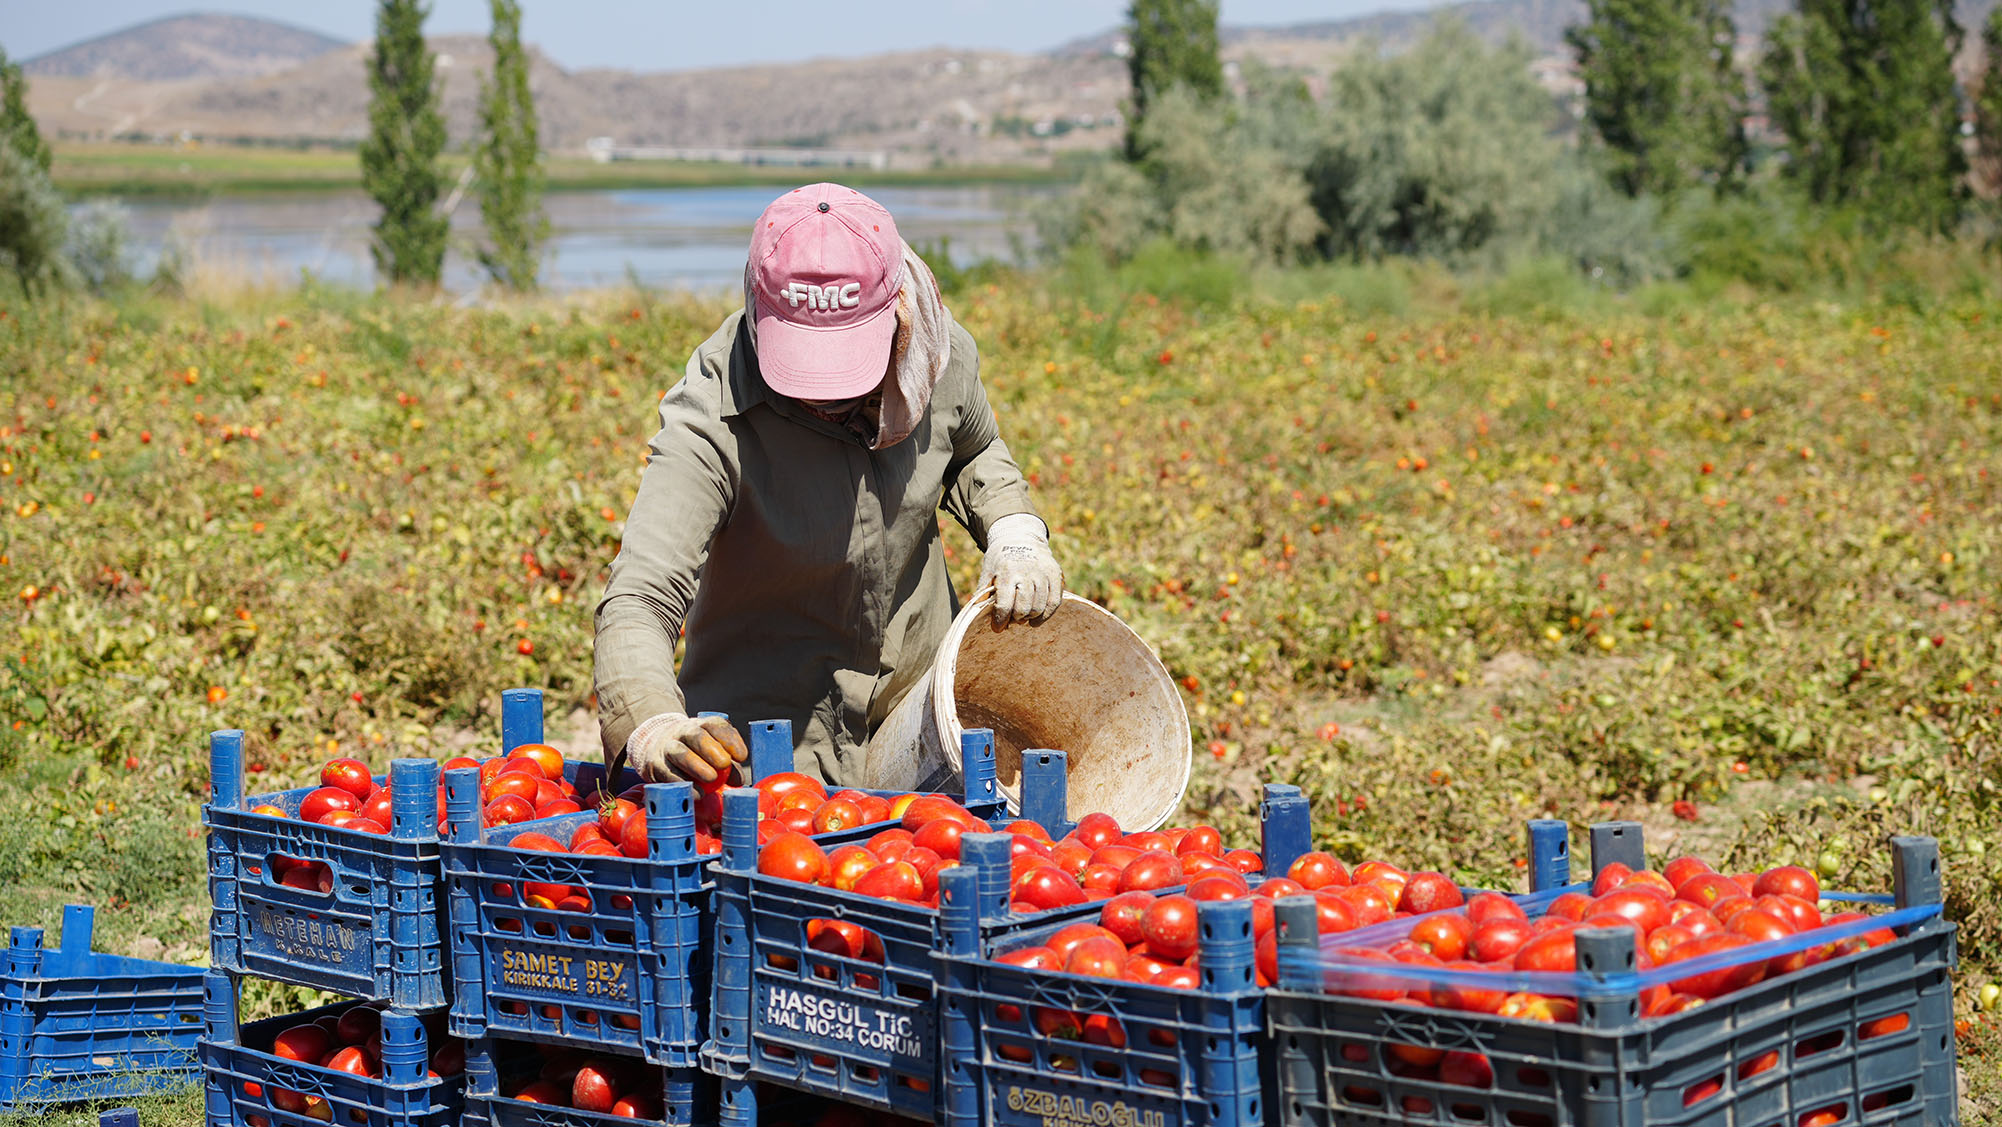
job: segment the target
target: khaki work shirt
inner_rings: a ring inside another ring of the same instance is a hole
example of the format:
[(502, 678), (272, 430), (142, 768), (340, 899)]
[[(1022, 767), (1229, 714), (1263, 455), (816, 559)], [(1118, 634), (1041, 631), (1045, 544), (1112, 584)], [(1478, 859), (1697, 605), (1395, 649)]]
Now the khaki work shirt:
[[(819, 419), (765, 385), (740, 312), (731, 315), (692, 355), (684, 377), (661, 399), (658, 430), (596, 620), (595, 680), (603, 746), (609, 758), (642, 720), (662, 712), (723, 711), (738, 725), (780, 717), (792, 721), (798, 769), (838, 785), (859, 773), (861, 749), (908, 689), (926, 673), (959, 606), (944, 565), (936, 512), (951, 512), (984, 551), (991, 522), (1014, 513), (1034, 513), (1024, 477), (1003, 440), (978, 375), (978, 351), (969, 333), (953, 323), (949, 361), (923, 418), (907, 439), (879, 452), (842, 426)], [(673, 651), (685, 624), (687, 646), (677, 681)]]

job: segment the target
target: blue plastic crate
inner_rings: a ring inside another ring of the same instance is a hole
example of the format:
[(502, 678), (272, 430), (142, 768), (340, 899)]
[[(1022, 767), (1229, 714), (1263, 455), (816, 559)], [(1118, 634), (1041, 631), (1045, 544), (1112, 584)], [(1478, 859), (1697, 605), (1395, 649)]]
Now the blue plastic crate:
[[(447, 1001), (442, 921), (437, 795), (438, 765), (431, 760), (403, 759), (390, 765), (396, 803), (388, 835), (306, 823), (293, 816), (313, 786), (247, 797), (243, 793), (243, 732), (222, 730), (211, 736), (212, 798), (201, 810), (208, 838), (212, 960), (221, 969), (414, 1009), (436, 1008)], [(281, 856), (323, 863), (332, 871), (330, 893), (284, 886), (276, 880), (272, 858)], [(251, 808), (267, 804), (283, 809), (288, 817), (253, 814)]]
[[(484, 830), (479, 825), (477, 772), (447, 772), (450, 838), (445, 847), (454, 983), (450, 1028), (461, 1037), (499, 1036), (633, 1051), (663, 1065), (694, 1067), (706, 1029), (711, 882), (694, 850), (693, 788), (687, 783), (649, 785), (644, 793), (650, 851), (646, 860), (513, 849), (507, 844), (522, 832), (541, 832), (566, 843), (578, 825), (597, 820), (592, 811)], [(593, 906), (590, 911), (558, 911), (527, 906), (521, 892), (528, 883), (565, 884), (584, 891)], [(595, 784), (599, 766), (583, 765), (574, 779), (582, 790)]]
[[(426, 1019), (400, 1009), (387, 1009), (381, 1016), (381, 1079), (373, 1079), (330, 1068), (281, 1058), (270, 1051), (274, 1038), (284, 1030), (369, 1003), (349, 1002), (267, 1019), (238, 1028), (235, 983), (229, 975), (211, 970), (205, 980), (206, 1033), (200, 1047), (205, 1084), (206, 1127), (311, 1127), (327, 1121), (342, 1127), (457, 1127), (463, 1107), (464, 1073), (434, 1078), (428, 1076), (434, 1034), (442, 1031), (442, 1015), (431, 1015), (432, 1030), (426, 1030)], [(326, 1101), (323, 1117), (281, 1107), (282, 1092)]]
[[(941, 1043), (942, 1023), (939, 954), (947, 938), (942, 911), (760, 876), (756, 873), (755, 810), (751, 797), (726, 797), (725, 855), (717, 867), (718, 948), (712, 1042), (704, 1050), (704, 1066), (723, 1077), (723, 1123), (752, 1123), (758, 1107), (748, 1082), (759, 1080), (929, 1121), (949, 1115)], [(968, 874), (978, 873), (978, 909), (972, 918), (970, 952), (985, 955), (999, 940), (1033, 928), (1097, 918), (1098, 902), (1022, 916), (1008, 911), (1009, 840), (1006, 834), (966, 836), (961, 857)], [(1023, 811), (1055, 834), (1066, 832), (1064, 755), (1060, 752), (1025, 751)], [(1265, 809), (1265, 860), (1283, 870), (1308, 843), (1308, 810), (1296, 787), (1269, 787)], [(805, 933), (810, 920), (838, 919), (860, 925), (880, 938), (885, 954), (882, 964), (811, 950)], [(972, 781), (991, 777), (991, 734), (977, 729), (967, 733), (962, 755)]]
[(514, 1099), (513, 1093), (537, 1074), (546, 1055), (535, 1043), (488, 1037), (469, 1042), (464, 1127), (704, 1127), (712, 1127), (716, 1118), (715, 1080), (692, 1067), (667, 1067), (634, 1058), (635, 1065), (657, 1072), (663, 1093), (663, 1118), (651, 1120), (630, 1118)]
[[(1862, 924), (1822, 931), (1812, 941), (1788, 939), (1636, 973), (1632, 928), (1580, 930), (1578, 974), (1491, 975), (1355, 962), (1322, 951), (1311, 935), (1311, 906), (1281, 903), (1281, 988), (1268, 994), (1267, 1013), (1278, 1075), (1277, 1122), (1286, 1125), (1494, 1124), (1515, 1127), (1796, 1127), (1821, 1111), (1833, 1112), (1834, 1122), (1913, 1127), (1957, 1122), (1951, 976), (1956, 960), (1953, 925), (1941, 918), (1937, 846), (1930, 839), (1894, 837), (1895, 911)], [(1763, 981), (1679, 1014), (1640, 1018), (1640, 990), (1691, 974), (1785, 954), (1878, 926), (1894, 928), (1897, 940)], [(1481, 985), (1576, 998), (1576, 1023), (1548, 1023), (1325, 992), (1371, 985), (1410, 989), (1443, 984)], [(1411, 1066), (1414, 1051), (1421, 1057), (1444, 1050), (1485, 1054), (1494, 1075), (1487, 1088), (1444, 1083)], [(1595, 828), (1594, 864), (1643, 861), (1638, 825), (1616, 822)], [(1389, 925), (1379, 925), (1372, 939), (1394, 938)], [(1562, 887), (1525, 906), (1540, 909)]]
[(78, 904), (64, 908), (59, 947), (45, 950), (41, 928), (13, 927), (0, 989), (0, 1110), (47, 1103), (123, 1098), (170, 1090), (192, 1080), (200, 1068), (194, 1052), (202, 1030), (202, 968), (91, 952), (94, 909)]
[[(946, 1093), (940, 1122), (958, 1127), (1040, 1127), (1053, 1123), (1250, 1127), (1262, 1123), (1267, 1099), (1260, 1058), (1264, 1035), (1263, 991), (1253, 981), (1254, 942), (1251, 907), (1247, 900), (1198, 904), (1202, 980), (1199, 989), (1187, 990), (1010, 966), (979, 955), (972, 873), (943, 873), (948, 953), (941, 956)], [(1124, 1044), (1108, 1045), (1044, 1037), (1034, 1025), (1039, 1010), (1110, 1018)], [(996, 952), (1042, 943), (1067, 923), (1019, 932), (996, 946)]]

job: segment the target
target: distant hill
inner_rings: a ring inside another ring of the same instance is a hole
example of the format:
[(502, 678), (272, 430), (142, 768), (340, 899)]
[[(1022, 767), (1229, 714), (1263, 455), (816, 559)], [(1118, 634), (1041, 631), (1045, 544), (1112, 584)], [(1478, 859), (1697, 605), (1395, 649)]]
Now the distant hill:
[[(785, 146), (884, 151), (893, 165), (1040, 162), (1067, 151), (1106, 149), (1117, 142), (1128, 80), (1120, 33), (1110, 31), (1037, 53), (940, 48), (798, 62), (655, 73), (565, 68), (530, 47), (531, 83), (545, 146), (577, 153), (593, 138), (608, 137), (617, 145), (692, 149)], [(31, 109), (49, 133), (75, 139), (191, 137), (269, 142), (357, 142), (366, 128), (368, 44), (348, 44), (272, 21), (225, 15), (190, 15), (155, 21), (31, 60)], [(1367, 42), (1395, 52), (1411, 44), (1440, 12), (1451, 12), (1490, 42), (1519, 37), (1538, 55), (1537, 78), (1559, 93), (1576, 93), (1562, 30), (1584, 16), (1584, 0), (1474, 0), (1444, 8), (1277, 27), (1224, 27), (1222, 36), (1227, 63), (1255, 60), (1296, 71), (1318, 90), (1346, 51)], [(478, 78), (492, 63), (483, 36), (434, 37), (443, 102), (451, 137), (461, 143), (474, 133)], [(1737, 0), (1742, 58), (1749, 59), (1759, 32), (1794, 0)], [(1998, 0), (1958, 0), (1962, 24), (1973, 29)]]
[(52, 77), (108, 76), (124, 79), (159, 81), (242, 78), (274, 73), (345, 45), (342, 41), (314, 31), (255, 17), (217, 13), (193, 13), (162, 18), (101, 36), (27, 60), (22, 67), (29, 75)]

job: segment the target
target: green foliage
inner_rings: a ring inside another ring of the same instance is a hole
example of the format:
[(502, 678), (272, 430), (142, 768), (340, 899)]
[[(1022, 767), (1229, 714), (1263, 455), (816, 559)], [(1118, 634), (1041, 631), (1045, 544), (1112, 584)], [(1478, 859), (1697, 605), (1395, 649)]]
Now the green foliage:
[(1307, 170), (1314, 206), (1329, 229), (1321, 244), (1334, 257), (1371, 258), (1389, 254), (1465, 256), (1513, 235), (1536, 231), (1560, 195), (1557, 174), (1569, 158), (1551, 133), (1556, 107), (1528, 73), (1529, 51), (1518, 42), (1492, 51), (1479, 42), (1462, 21), (1439, 19), (1416, 48), (1394, 57), (1368, 46), (1353, 52), (1331, 76), (1323, 137)]
[(71, 217), (65, 253), (83, 284), (93, 292), (101, 294), (131, 280), (130, 245), (131, 237), (123, 209), (109, 201), (95, 200), (85, 204)]
[(10, 144), (0, 144), (0, 270), (9, 273), (30, 295), (69, 284), (75, 276), (63, 250), (68, 228), (67, 212), (40, 165)]
[(434, 287), (441, 276), (449, 221), (435, 209), (444, 183), (438, 160), (447, 138), (434, 77), (435, 60), (423, 38), (422, 26), (429, 9), (421, 0), (379, 0), (375, 37), (369, 57), (369, 133), (359, 149), (364, 187), (382, 209), (371, 249), (377, 271), (390, 282)]
[(18, 65), (8, 58), (4, 50), (0, 48), (0, 143), (12, 148), (33, 162), (46, 175), (51, 167), (52, 155), (26, 105), (26, 81)]
[(535, 106), (529, 89), (528, 60), (520, 42), (520, 6), (517, 0), (492, 0), (492, 30), (489, 38), (495, 57), (493, 72), (482, 84), (480, 106), (481, 134), (475, 156), (475, 180), (488, 242), (478, 256), (494, 281), (511, 290), (527, 291), (535, 289), (542, 245), (549, 235), (549, 223), (540, 206), (544, 182)]
[(1696, 184), (1722, 185), (1735, 178), (1745, 155), (1745, 139), (1742, 125), (1743, 81), (1734, 68), (1732, 45), (1735, 34), (1728, 3), (1718, 0), (1587, 0), (1588, 21), (1567, 30), (1566, 38), (1576, 53), (1584, 86), (1587, 121), (1605, 147), (1610, 176), (1628, 195), (1675, 194)]
[(1950, 0), (1799, 0), (1797, 11), (1782, 17), (1771, 27), (1759, 72), (1772, 122), (1787, 138), (1785, 171), (1818, 204), (1854, 204), (1877, 225), (1908, 224), (1946, 232), (1958, 221), (1965, 193), (1963, 177), (1966, 170), (1952, 60), (1963, 38)]
[(1216, 98), (1224, 89), (1217, 28), (1219, 0), (1133, 0), (1128, 11), (1127, 35), (1130, 48), (1128, 66), (1131, 84), (1131, 106), (1125, 150), (1130, 160), (1143, 156), (1150, 138), (1143, 128), (1158, 98), (1173, 88), (1185, 88), (1200, 99)]

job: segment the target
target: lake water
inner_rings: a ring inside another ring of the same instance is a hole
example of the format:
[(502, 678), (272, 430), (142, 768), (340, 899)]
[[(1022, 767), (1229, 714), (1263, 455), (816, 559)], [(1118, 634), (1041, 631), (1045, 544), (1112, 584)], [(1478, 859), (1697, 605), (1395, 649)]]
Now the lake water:
[[(544, 198), (552, 229), (540, 277), (544, 287), (558, 292), (639, 282), (649, 287), (709, 291), (739, 287), (752, 223), (780, 189), (765, 186), (552, 192)], [(367, 195), (358, 191), (213, 197), (199, 200), (142, 199), (124, 203), (140, 274), (149, 274), (169, 239), (184, 247), (201, 272), (274, 283), (297, 282), (304, 273), (331, 284), (367, 288), (375, 283), (368, 242), (378, 211)], [(1012, 259), (1033, 241), (1033, 207), (1059, 189), (1044, 186), (978, 185), (955, 187), (884, 188), (869, 193), (892, 212), (906, 241), (922, 247), (946, 238), (956, 265), (988, 258)], [(480, 232), (477, 204), (468, 198), (454, 211), (444, 284), (455, 292), (474, 292), (486, 278), (470, 251)]]

